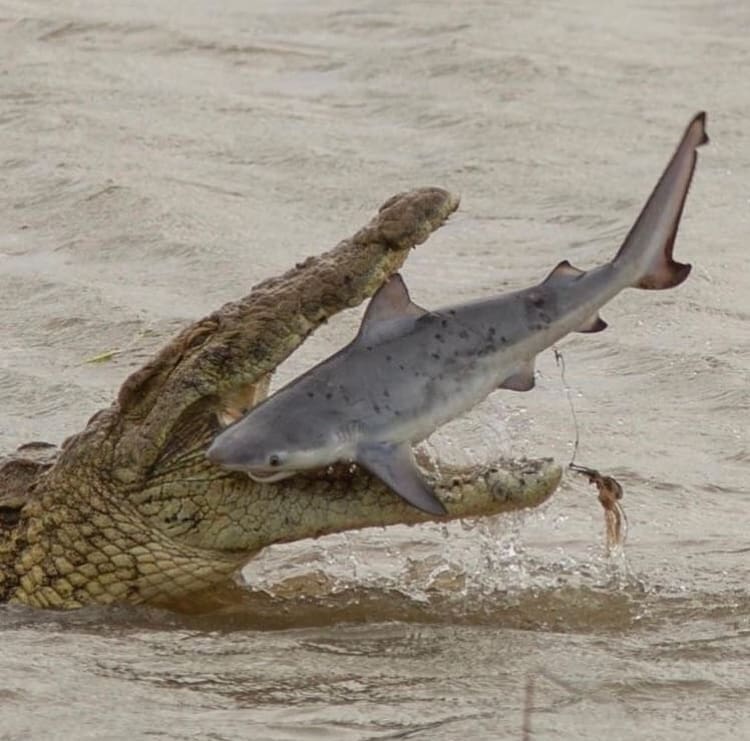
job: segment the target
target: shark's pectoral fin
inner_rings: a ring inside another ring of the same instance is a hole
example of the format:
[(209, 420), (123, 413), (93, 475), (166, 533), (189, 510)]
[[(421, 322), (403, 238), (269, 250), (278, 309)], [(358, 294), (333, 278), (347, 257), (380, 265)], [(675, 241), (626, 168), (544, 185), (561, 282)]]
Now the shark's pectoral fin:
[(401, 445), (375, 444), (359, 447), (356, 458), (358, 463), (379, 478), (397, 494), (416, 508), (433, 515), (446, 515), (447, 511), (425, 480), (416, 465), (410, 446), (406, 443)]
[(504, 380), (499, 386), (499, 388), (517, 391), (528, 391), (534, 388), (535, 382), (535, 371), (533, 360), (522, 365), (515, 373)]

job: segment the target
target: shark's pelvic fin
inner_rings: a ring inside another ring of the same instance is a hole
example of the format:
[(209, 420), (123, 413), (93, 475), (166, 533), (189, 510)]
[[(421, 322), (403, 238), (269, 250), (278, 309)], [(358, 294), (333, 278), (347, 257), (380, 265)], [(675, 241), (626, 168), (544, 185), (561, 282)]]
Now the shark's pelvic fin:
[(360, 446), (356, 458), (358, 463), (379, 478), (395, 492), (410, 504), (423, 511), (435, 515), (446, 515), (447, 511), (425, 480), (417, 467), (409, 443), (397, 445), (382, 443)]
[(521, 366), (514, 374), (507, 378), (500, 384), (499, 388), (517, 391), (528, 391), (534, 388), (535, 384), (535, 372), (534, 361), (531, 360)]
[(597, 313), (576, 330), (579, 332), (584, 333), (593, 333), (601, 331), (607, 328), (608, 325)]

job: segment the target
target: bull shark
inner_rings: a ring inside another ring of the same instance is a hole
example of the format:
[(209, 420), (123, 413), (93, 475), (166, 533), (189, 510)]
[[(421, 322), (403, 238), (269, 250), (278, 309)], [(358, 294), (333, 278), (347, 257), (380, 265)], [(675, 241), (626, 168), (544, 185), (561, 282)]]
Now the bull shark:
[(256, 481), (272, 482), (301, 471), (323, 467), (339, 461), (356, 462), (376, 476), (410, 504), (434, 516), (447, 513), (416, 465), (411, 446), (427, 437), (441, 425), (471, 409), (497, 388), (526, 392), (534, 387), (534, 357), (571, 332), (599, 332), (607, 326), (597, 311), (625, 288), (666, 289), (680, 285), (687, 277), (692, 266), (674, 261), (671, 253), (697, 160), (697, 147), (708, 142), (703, 111), (692, 118), (672, 158), (612, 261), (586, 272), (562, 260), (541, 283), (526, 289), (431, 311), (414, 304), (400, 274), (393, 274), (376, 292), (366, 310), (359, 332), (351, 343), (270, 396), (218, 435), (206, 454), (211, 461), (230, 469), (245, 471)]

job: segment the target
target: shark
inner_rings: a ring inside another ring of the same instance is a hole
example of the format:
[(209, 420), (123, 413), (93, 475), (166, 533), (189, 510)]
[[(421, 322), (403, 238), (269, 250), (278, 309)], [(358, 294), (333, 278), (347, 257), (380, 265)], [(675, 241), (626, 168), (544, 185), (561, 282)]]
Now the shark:
[(668, 289), (682, 284), (692, 267), (673, 260), (674, 243), (697, 160), (697, 148), (708, 142), (705, 111), (692, 118), (674, 153), (619, 250), (609, 262), (585, 272), (564, 259), (541, 282), (529, 288), (429, 311), (413, 302), (402, 277), (397, 273), (389, 277), (371, 298), (357, 335), (348, 345), (274, 393), (220, 433), (206, 452), (209, 460), (228, 469), (244, 471), (257, 481), (269, 483), (300, 472), (346, 461), (358, 464), (379, 478), (408, 503), (433, 516), (447, 513), (415, 462), (412, 447), (450, 420), (467, 412), (496, 389), (528, 391), (535, 387), (535, 357), (572, 332), (596, 333), (608, 327), (598, 310), (626, 288)]

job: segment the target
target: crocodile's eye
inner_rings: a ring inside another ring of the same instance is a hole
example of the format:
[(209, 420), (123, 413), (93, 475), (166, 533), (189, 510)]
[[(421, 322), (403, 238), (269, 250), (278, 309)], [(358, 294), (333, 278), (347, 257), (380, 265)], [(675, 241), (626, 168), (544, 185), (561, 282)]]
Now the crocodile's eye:
[(277, 467), (281, 464), (281, 460), (278, 454), (271, 454), (269, 457), (268, 462), (271, 467)]

